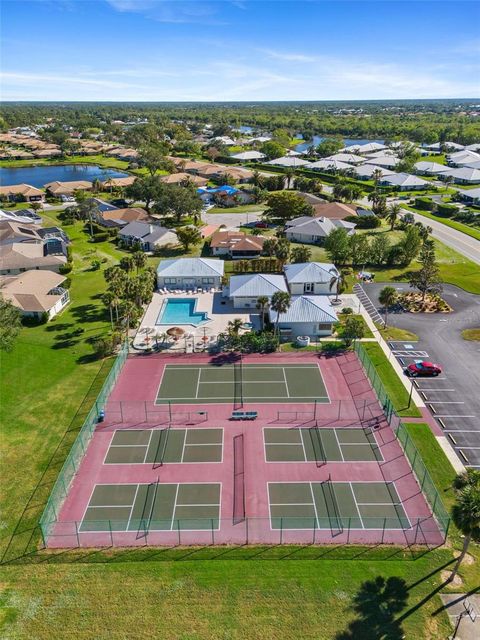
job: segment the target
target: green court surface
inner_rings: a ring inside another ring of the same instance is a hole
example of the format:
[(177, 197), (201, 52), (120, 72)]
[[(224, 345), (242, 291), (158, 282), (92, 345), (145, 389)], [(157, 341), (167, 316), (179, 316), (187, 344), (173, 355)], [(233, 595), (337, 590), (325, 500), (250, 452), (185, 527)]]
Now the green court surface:
[(139, 532), (148, 530), (167, 531), (174, 529), (191, 530), (219, 529), (221, 483), (171, 484), (132, 484), (96, 485), (93, 492), (79, 529), (80, 532), (95, 531), (126, 531)]
[(117, 430), (114, 434), (108, 451), (104, 461), (105, 464), (150, 464), (157, 465), (175, 463), (213, 463), (222, 461), (223, 441), (223, 429), (208, 428), (194, 429), (166, 429), (152, 430)]
[(319, 463), (334, 462), (369, 462), (382, 461), (383, 459), (373, 431), (360, 428), (335, 429), (327, 428), (264, 428), (265, 458), (267, 462), (315, 462)]
[(156, 400), (158, 405), (170, 402), (182, 404), (231, 403), (242, 401), (250, 403), (295, 403), (330, 402), (319, 367), (314, 364), (260, 364), (237, 364), (232, 365), (202, 365), (198, 366), (186, 365), (166, 365), (161, 381)]
[(272, 529), (327, 529), (341, 531), (345, 529), (401, 529), (410, 528), (410, 522), (402, 505), (394, 484), (381, 482), (312, 482), (268, 483), (271, 525)]

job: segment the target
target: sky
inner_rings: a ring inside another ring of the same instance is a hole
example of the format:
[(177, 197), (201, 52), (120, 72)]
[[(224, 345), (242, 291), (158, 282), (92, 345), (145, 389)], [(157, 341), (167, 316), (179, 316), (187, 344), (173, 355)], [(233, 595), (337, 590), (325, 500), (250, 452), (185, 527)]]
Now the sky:
[(220, 101), (402, 99), (479, 97), (480, 93), (480, 3), (475, 0), (378, 0), (369, 2), (361, 0), (43, 0), (2, 0), (1, 26), (0, 93), (1, 100), (60, 101)]

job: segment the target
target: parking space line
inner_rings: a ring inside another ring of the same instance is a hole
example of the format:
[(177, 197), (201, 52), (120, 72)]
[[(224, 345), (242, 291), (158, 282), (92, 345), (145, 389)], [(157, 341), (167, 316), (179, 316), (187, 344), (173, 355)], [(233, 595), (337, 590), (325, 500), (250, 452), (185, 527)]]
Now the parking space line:
[(468, 415), (450, 414), (437, 414), (436, 418), (437, 417), (446, 418), (475, 418), (478, 416), (474, 415)]

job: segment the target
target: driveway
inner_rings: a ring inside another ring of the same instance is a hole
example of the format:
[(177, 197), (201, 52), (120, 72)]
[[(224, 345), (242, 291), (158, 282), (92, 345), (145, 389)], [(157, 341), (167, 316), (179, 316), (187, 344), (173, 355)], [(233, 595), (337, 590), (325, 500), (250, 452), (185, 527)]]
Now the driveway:
[[(392, 351), (402, 365), (406, 366), (417, 359), (431, 360), (442, 365), (443, 372), (438, 378), (417, 378), (414, 383), (434, 417), (449, 439), (463, 464), (480, 469), (480, 343), (462, 340), (461, 331), (468, 328), (480, 327), (480, 296), (468, 293), (451, 285), (444, 285), (443, 297), (455, 311), (449, 314), (413, 314), (400, 311), (390, 314), (388, 320), (389, 326), (402, 328), (414, 332), (419, 338), (418, 342), (406, 341), (389, 343)], [(362, 286), (375, 309), (379, 310), (378, 296), (380, 291), (385, 284), (377, 283)], [(387, 283), (400, 291), (409, 291), (408, 283), (398, 284)]]

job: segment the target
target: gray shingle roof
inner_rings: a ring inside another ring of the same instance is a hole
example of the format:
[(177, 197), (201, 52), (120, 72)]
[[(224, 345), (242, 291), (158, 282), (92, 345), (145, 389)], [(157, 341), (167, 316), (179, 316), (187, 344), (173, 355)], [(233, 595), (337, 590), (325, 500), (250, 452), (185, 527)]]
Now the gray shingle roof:
[(330, 281), (332, 277), (338, 275), (338, 271), (334, 264), (329, 263), (310, 262), (306, 263), (287, 264), (284, 269), (287, 282), (292, 283), (300, 283), (309, 282), (326, 283)]
[(119, 233), (120, 236), (124, 236), (140, 238), (145, 242), (155, 242), (166, 234), (170, 232), (168, 228), (141, 222), (134, 221), (129, 223), (122, 228)]
[(283, 275), (259, 274), (252, 274), (250, 275), (236, 275), (230, 277), (229, 294), (232, 297), (253, 297), (266, 296), (270, 297), (278, 291), (288, 292), (285, 280)]
[[(293, 298), (290, 307), (285, 314), (279, 314), (279, 322), (284, 323), (320, 323), (337, 322), (337, 317), (334, 309), (331, 305), (327, 296), (311, 296), (303, 295)], [(278, 314), (270, 308), (269, 315), (271, 322), (276, 322)]]
[(223, 276), (224, 270), (224, 260), (201, 258), (177, 258), (164, 260), (160, 262), (157, 268), (157, 274), (162, 277), (202, 277)]

